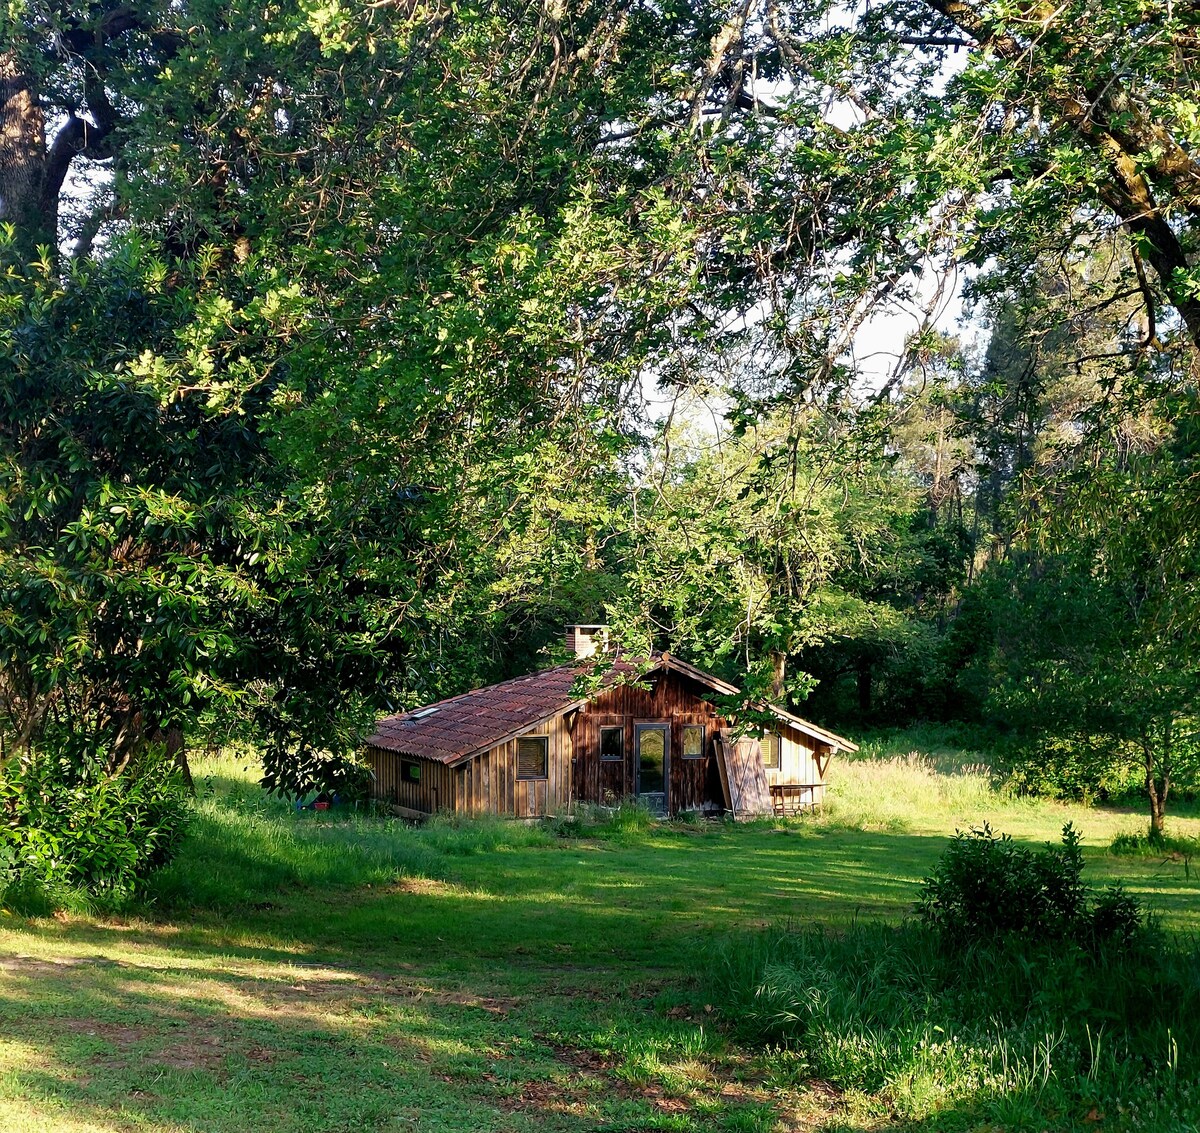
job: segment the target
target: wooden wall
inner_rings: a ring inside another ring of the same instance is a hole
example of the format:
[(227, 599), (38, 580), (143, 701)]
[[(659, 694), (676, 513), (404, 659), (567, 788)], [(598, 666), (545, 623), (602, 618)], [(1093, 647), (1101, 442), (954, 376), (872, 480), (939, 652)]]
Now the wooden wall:
[(813, 786), (811, 799), (814, 805), (823, 801), (825, 790), (824, 777), (820, 768), (827, 766), (826, 746), (807, 734), (780, 721), (776, 730), (780, 737), (780, 765), (778, 769), (766, 768), (768, 784), (805, 784)]
[(428, 813), (456, 809), (456, 783), (454, 770), (433, 760), (411, 759), (420, 766), (420, 782), (402, 779), (401, 762), (412, 758), (374, 747), (368, 747), (365, 754), (367, 763), (374, 777), (371, 790), (372, 797), (412, 810)]
[[(573, 728), (576, 798), (581, 801), (610, 806), (634, 794), (636, 787), (635, 723), (666, 723), (670, 725), (668, 808), (671, 813), (702, 808), (706, 804), (722, 806), (719, 780), (716, 775), (713, 741), (718, 731), (726, 725), (713, 706), (702, 698), (696, 686), (681, 675), (668, 671), (649, 675), (650, 691), (627, 684), (603, 692), (581, 710)], [(625, 735), (624, 758), (621, 762), (600, 760), (600, 727), (623, 726)], [(682, 757), (683, 727), (694, 723), (706, 728), (703, 757), (698, 759)]]
[[(471, 814), (488, 813), (516, 817), (565, 814), (571, 799), (572, 749), (568, 723), (560, 717), (522, 734), (529, 736), (548, 736), (547, 779), (521, 780), (517, 778), (517, 740), (505, 742), (456, 768), (376, 748), (366, 748), (366, 760), (374, 775), (371, 796), (404, 808), (430, 814), (443, 811)], [(402, 779), (401, 762), (410, 759), (421, 767), (420, 783)]]
[(522, 734), (523, 736), (548, 736), (547, 778), (540, 780), (517, 780), (517, 740), (511, 740), (480, 755), (454, 771), (458, 779), (457, 810), (470, 814), (489, 813), (520, 817), (566, 814), (571, 800), (572, 780), (572, 743), (567, 721), (562, 716)]

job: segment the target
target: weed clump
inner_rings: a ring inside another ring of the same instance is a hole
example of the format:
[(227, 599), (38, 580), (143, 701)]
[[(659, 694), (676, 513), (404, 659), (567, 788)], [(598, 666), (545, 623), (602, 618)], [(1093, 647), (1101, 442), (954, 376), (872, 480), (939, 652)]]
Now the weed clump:
[(1194, 838), (1165, 836), (1158, 839), (1152, 839), (1145, 833), (1135, 833), (1125, 832), (1115, 836), (1110, 845), (1110, 853), (1119, 856), (1144, 857), (1177, 857), (1188, 860), (1200, 854), (1200, 839)]
[(560, 837), (581, 837), (615, 841), (635, 841), (654, 829), (657, 821), (647, 808), (633, 800), (624, 800), (615, 807), (604, 807), (587, 804), (579, 804), (572, 813), (566, 816), (546, 820), (546, 829)]

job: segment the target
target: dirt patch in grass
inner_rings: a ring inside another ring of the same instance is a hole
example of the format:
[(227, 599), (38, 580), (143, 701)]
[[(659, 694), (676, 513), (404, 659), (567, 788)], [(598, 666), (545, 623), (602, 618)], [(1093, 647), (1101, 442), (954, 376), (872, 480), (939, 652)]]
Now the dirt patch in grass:
[(71, 969), (102, 968), (107, 969), (124, 967), (120, 962), (103, 957), (82, 956), (53, 959), (25, 956), (0, 957), (0, 974), (20, 976), (43, 977), (47, 976), (56, 977)]
[(455, 887), (444, 881), (416, 876), (406, 876), (382, 890), (386, 893), (400, 893), (418, 895), (443, 895), (454, 891)]
[[(554, 1043), (547, 1043), (558, 1061), (581, 1073), (588, 1075), (606, 1074), (615, 1066), (614, 1061), (596, 1051), (569, 1047)], [(621, 1083), (613, 1083), (619, 1088)]]
[[(591, 1094), (567, 1084), (550, 1080), (541, 1080), (520, 1083), (519, 1093), (500, 1093), (491, 1099), (497, 1107), (507, 1112), (554, 1112), (581, 1116), (595, 1109), (597, 1094)], [(485, 1075), (485, 1080), (494, 1086), (502, 1081), (494, 1075)]]
[(185, 1038), (162, 1048), (147, 1060), (152, 1064), (178, 1070), (201, 1070), (214, 1073), (223, 1069), (228, 1048), (220, 1037), (215, 1036)]
[(57, 1026), (70, 1032), (76, 1034), (99, 1038), (113, 1046), (125, 1050), (146, 1040), (153, 1033), (150, 1028), (144, 1026), (114, 1023), (92, 1019), (76, 1018), (68, 1018), (57, 1021)]
[(478, 995), (460, 990), (441, 990), (416, 981), (400, 978), (358, 981), (355, 987), (356, 991), (393, 996), (440, 1006), (452, 1006), (476, 1008), (497, 1016), (503, 1016), (520, 1007), (523, 1001), (514, 997), (493, 997)]
[[(181, 1033), (176, 1036), (148, 1026), (78, 1018), (68, 1018), (57, 1021), (56, 1026), (71, 1033), (101, 1039), (108, 1049), (95, 1055), (90, 1061), (112, 1067), (126, 1066), (136, 1059), (150, 1065), (179, 1070), (200, 1070), (215, 1072), (221, 1069), (231, 1045), (217, 1033), (197, 1034), (194, 1024), (186, 1034)], [(152, 1041), (158, 1044), (158, 1050), (134, 1052), (134, 1048), (141, 1047)], [(251, 1048), (261, 1054), (255, 1061), (264, 1061), (262, 1048)]]
[[(618, 1063), (594, 1050), (571, 1047), (556, 1043), (547, 1043), (558, 1061), (572, 1070), (577, 1080), (576, 1085), (585, 1087), (594, 1096), (614, 1095), (627, 1099), (638, 1099), (647, 1102), (662, 1113), (677, 1114), (688, 1112), (693, 1108), (694, 1100), (653, 1083), (635, 1084), (612, 1075)], [(561, 1094), (565, 1087), (551, 1083), (530, 1083), (529, 1087), (552, 1086)]]

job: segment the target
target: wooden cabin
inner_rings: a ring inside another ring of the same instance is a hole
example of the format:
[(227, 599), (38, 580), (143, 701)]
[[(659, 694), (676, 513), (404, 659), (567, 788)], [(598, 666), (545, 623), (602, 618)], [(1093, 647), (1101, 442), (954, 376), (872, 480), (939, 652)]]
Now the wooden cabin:
[[(415, 817), (438, 812), (534, 817), (566, 814), (576, 801), (611, 806), (631, 797), (664, 816), (694, 811), (738, 816), (792, 812), (818, 805), (824, 797), (826, 771), (833, 752), (858, 750), (852, 743), (772, 705), (775, 724), (758, 736), (738, 736), (734, 721), (722, 715), (708, 697), (737, 694), (736, 687), (662, 652), (643, 664), (606, 653), (603, 626), (573, 626), (568, 631), (568, 644), (576, 654), (575, 662), (482, 688), (379, 721), (365, 748), (373, 779), (372, 794), (403, 815)], [(597, 672), (596, 654), (601, 653), (599, 687), (585, 695), (579, 689), (581, 675)]]

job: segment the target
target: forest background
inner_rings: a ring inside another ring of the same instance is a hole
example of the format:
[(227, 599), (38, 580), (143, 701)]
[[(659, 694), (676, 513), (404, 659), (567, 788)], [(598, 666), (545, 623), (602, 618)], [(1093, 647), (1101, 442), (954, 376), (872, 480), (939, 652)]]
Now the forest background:
[[(0, 793), (15, 860), (51, 862), (85, 815), (156, 815), (112, 877), (140, 871), (169, 853), (182, 809), (174, 787), (180, 742), (243, 736), (261, 745), (269, 788), (296, 793), (352, 780), (354, 747), (370, 719), (548, 663), (565, 622), (605, 621), (631, 651), (666, 647), (743, 686), (747, 705), (771, 695), (832, 726), (939, 720), (988, 729), (1006, 767), (1029, 790), (1086, 797), (1142, 794), (1159, 838), (1171, 791), (1198, 785), (1197, 574), (1200, 304), (1200, 10), (1190, 3), (909, 1), (864, 6), (760, 0), (735, 3), (54, 3), (11, 0), (0, 15), (0, 706), (6, 764)], [(872, 319), (919, 311), (889, 372), (857, 357)], [(971, 326), (987, 329), (963, 345), (936, 318), (962, 277)]]

